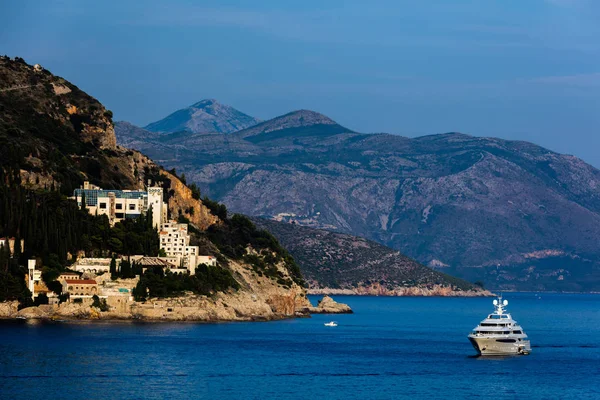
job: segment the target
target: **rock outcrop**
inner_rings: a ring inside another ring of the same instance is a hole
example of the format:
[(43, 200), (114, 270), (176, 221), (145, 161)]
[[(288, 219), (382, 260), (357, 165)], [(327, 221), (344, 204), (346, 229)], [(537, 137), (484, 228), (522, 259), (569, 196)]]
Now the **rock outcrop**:
[(169, 178), (170, 182), (170, 187), (166, 190), (173, 191), (169, 199), (169, 209), (172, 215), (184, 215), (193, 224), (198, 228), (202, 230), (206, 230), (211, 225), (218, 222), (218, 217), (214, 216), (206, 206), (200, 200), (192, 198), (192, 191), (177, 178), (166, 171), (162, 170), (161, 174)]
[(315, 314), (346, 314), (353, 313), (352, 309), (346, 304), (340, 303), (337, 302), (330, 297), (326, 295), (317, 303), (319, 304), (315, 307), (310, 307), (308, 312)]
[(18, 309), (18, 305), (19, 305), (18, 301), (11, 301), (7, 302), (0, 302), (0, 319), (3, 318), (12, 318), (17, 315)]

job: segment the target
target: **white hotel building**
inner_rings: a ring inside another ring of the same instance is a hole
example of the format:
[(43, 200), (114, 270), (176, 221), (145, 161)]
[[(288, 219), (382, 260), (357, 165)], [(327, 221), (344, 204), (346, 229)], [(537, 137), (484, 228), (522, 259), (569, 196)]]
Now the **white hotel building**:
[(158, 228), (167, 218), (167, 206), (163, 201), (163, 189), (160, 187), (150, 187), (147, 191), (141, 190), (105, 190), (86, 181), (82, 187), (74, 190), (74, 198), (80, 207), (84, 193), (85, 195), (86, 206), (90, 214), (107, 215), (111, 226), (118, 222), (128, 218), (136, 218), (145, 213), (152, 207), (153, 217), (153, 225)]
[(189, 271), (194, 276), (196, 267), (199, 263), (198, 257), (199, 255), (199, 246), (190, 246), (190, 236), (188, 233), (188, 224), (184, 224), (171, 221), (161, 225), (161, 229), (159, 233), (160, 243), (160, 248), (163, 249), (168, 257), (175, 257), (177, 260), (177, 266), (184, 267)]

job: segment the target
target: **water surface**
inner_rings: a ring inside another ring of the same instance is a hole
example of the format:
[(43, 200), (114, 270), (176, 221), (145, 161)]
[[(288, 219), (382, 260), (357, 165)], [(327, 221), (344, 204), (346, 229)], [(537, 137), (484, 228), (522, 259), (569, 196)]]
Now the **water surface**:
[[(447, 398), (526, 398), (530, 399), (569, 398), (600, 398), (600, 295), (542, 294), (507, 294), (510, 303), (508, 309), (530, 336), (534, 352), (529, 356), (498, 358), (477, 358), (466, 336), (493, 308), (489, 298), (401, 298), (336, 296), (336, 300), (350, 304), (356, 314), (335, 316), (317, 315), (312, 318), (262, 323), (232, 323), (210, 324), (184, 323), (44, 323), (0, 322), (0, 399), (58, 398), (87, 399), (125, 398), (130, 399), (228, 399), (251, 398), (305, 399), (320, 398), (338, 399)], [(323, 323), (333, 319), (339, 322), (338, 328), (324, 327)]]

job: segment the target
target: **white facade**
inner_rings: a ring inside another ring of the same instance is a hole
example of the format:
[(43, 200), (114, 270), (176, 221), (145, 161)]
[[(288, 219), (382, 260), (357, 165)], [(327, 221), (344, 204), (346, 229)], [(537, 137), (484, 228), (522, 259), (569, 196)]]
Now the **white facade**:
[[(70, 268), (76, 271), (81, 272), (88, 272), (97, 274), (99, 273), (110, 272), (110, 264), (112, 260), (111, 258), (81, 258), (74, 263)], [(117, 258), (116, 263), (117, 271), (121, 270), (120, 269), (121, 259)]]
[(36, 259), (28, 259), (28, 288), (32, 294), (32, 299), (35, 299), (36, 295), (35, 290), (35, 285), (37, 284), (39, 285), (42, 280), (41, 275), (41, 271), (35, 269), (36, 263)]
[(187, 269), (194, 276), (196, 267), (199, 263), (198, 260), (199, 250), (199, 246), (190, 246), (190, 236), (188, 233), (188, 224), (181, 224), (173, 221), (162, 224), (159, 234), (160, 242), (160, 248), (163, 249), (168, 257), (175, 257), (177, 261), (176, 265)]
[(216, 266), (217, 264), (217, 262), (216, 257), (212, 256), (207, 256), (199, 255), (197, 258), (197, 263), (200, 264), (205, 264), (209, 266)]
[(167, 207), (163, 201), (163, 189), (160, 187), (150, 187), (148, 191), (140, 190), (105, 190), (86, 181), (82, 187), (74, 190), (74, 194), (72, 198), (76, 200), (80, 207), (85, 194), (86, 206), (91, 215), (107, 215), (111, 226), (118, 222), (128, 218), (136, 218), (145, 213), (152, 207), (153, 217), (153, 225), (157, 228), (167, 219)]

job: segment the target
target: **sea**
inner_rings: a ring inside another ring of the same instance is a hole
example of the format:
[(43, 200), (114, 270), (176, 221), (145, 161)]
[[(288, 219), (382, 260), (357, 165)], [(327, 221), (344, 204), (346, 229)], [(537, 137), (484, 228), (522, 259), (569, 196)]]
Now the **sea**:
[[(526, 356), (498, 357), (477, 357), (466, 335), (493, 309), (492, 298), (382, 297), (334, 296), (335, 300), (349, 304), (356, 313), (347, 315), (315, 315), (311, 318), (249, 323), (46, 322), (0, 321), (0, 399), (390, 399), (406, 398), (417, 399), (489, 398), (500, 399), (600, 399), (600, 294), (505, 293), (509, 310), (530, 337), (533, 352)], [(338, 327), (323, 326), (332, 319), (338, 322)]]

